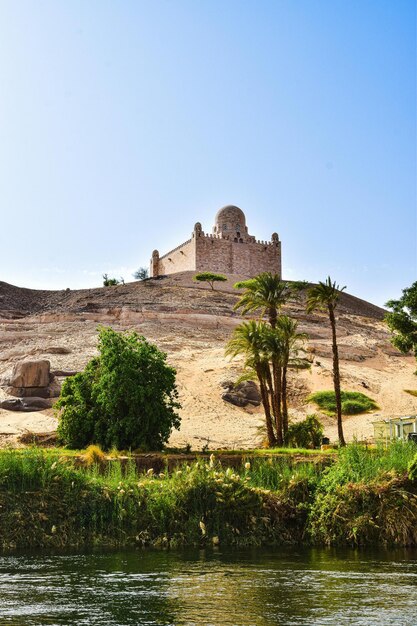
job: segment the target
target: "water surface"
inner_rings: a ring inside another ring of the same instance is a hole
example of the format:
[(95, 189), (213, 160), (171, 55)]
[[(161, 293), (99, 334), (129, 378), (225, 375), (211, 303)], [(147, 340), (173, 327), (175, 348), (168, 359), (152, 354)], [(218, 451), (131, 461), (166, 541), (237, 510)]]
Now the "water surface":
[(128, 626), (132, 625), (191, 626), (353, 625), (358, 626), (417, 625), (417, 552), (401, 550), (391, 552), (345, 551), (291, 548), (287, 549), (233, 551), (229, 550), (207, 551), (192, 550), (172, 552), (138, 550), (76, 554), (24, 554), (0, 556), (0, 624), (17, 626), (48, 625)]

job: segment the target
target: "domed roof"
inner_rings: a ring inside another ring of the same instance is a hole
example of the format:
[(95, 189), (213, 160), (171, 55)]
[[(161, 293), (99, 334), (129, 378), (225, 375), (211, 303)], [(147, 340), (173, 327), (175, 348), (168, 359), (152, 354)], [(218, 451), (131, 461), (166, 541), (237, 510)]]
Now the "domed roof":
[(217, 224), (223, 221), (229, 221), (231, 217), (233, 221), (240, 221), (245, 225), (246, 221), (245, 215), (242, 210), (238, 207), (233, 205), (226, 205), (220, 209), (216, 214), (215, 219), (215, 223)]

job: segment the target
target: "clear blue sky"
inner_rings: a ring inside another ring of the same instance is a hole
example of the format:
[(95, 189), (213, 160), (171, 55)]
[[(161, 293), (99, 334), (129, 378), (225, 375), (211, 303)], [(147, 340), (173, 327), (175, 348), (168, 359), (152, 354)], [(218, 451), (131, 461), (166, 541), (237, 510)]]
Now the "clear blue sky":
[(354, 294), (381, 305), (417, 278), (416, 187), (416, 6), (414, 0), (170, 0), (0, 0), (0, 205), (1, 215), (0, 280), (28, 287), (71, 288), (100, 285), (103, 271), (130, 280), (133, 270), (147, 264), (154, 247), (162, 254), (189, 237), (196, 220), (209, 232), (218, 207), (234, 203), (244, 210), (251, 233), (264, 240), (277, 230), (282, 241), (284, 278), (322, 280), (329, 274)]

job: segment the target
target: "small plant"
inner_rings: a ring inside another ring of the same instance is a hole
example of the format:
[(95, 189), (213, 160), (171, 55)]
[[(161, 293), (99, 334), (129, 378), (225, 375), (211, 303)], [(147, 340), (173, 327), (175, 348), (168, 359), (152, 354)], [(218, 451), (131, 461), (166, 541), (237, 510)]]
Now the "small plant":
[(102, 450), (99, 445), (89, 445), (83, 457), (86, 465), (88, 466), (99, 465), (103, 465), (106, 459), (106, 456)]
[(119, 281), (115, 278), (109, 278), (108, 274), (106, 273), (104, 274), (103, 275), (103, 286), (107, 286), (106, 287), (110, 286), (114, 286), (119, 284)]
[[(378, 407), (374, 400), (360, 392), (341, 391), (341, 397), (342, 415), (353, 415), (363, 413), (372, 410), (378, 409)], [(307, 398), (307, 402), (314, 402), (322, 412), (333, 417), (336, 413), (336, 402), (335, 391), (320, 391), (312, 394)]]
[(227, 281), (227, 277), (221, 274), (217, 274), (209, 272), (202, 272), (197, 274), (193, 278), (193, 280), (199, 282), (208, 282), (212, 290), (214, 290), (214, 282), (222, 282)]
[(291, 447), (304, 448), (316, 448), (320, 446), (323, 434), (323, 426), (315, 414), (307, 416), (306, 420), (291, 424), (288, 429), (285, 440), (286, 444)]
[(405, 389), (404, 391), (412, 396), (417, 397), (417, 390), (415, 390)]
[(133, 276), (135, 279), (140, 281), (145, 280), (149, 278), (149, 273), (148, 269), (144, 267), (140, 267), (139, 269), (134, 272)]

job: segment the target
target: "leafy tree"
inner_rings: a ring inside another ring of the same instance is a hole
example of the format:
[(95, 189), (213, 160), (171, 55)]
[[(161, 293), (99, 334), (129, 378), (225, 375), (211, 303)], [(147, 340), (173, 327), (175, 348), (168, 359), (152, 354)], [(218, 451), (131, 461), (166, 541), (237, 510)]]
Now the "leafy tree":
[(223, 275), (209, 272), (202, 272), (197, 274), (193, 278), (193, 280), (199, 282), (208, 282), (212, 290), (214, 290), (214, 282), (222, 282), (227, 281), (227, 277)]
[(385, 319), (390, 329), (393, 333), (392, 344), (405, 354), (412, 351), (417, 359), (417, 280), (410, 287), (403, 290), (403, 294), (401, 298), (397, 300), (390, 300), (385, 305), (393, 310), (385, 315)]
[(139, 281), (145, 280), (149, 278), (149, 273), (148, 269), (144, 267), (140, 267), (139, 269), (134, 272), (133, 277), (137, 280), (141, 280)]
[(341, 288), (333, 282), (329, 276), (325, 282), (320, 282), (316, 285), (310, 288), (307, 293), (307, 303), (306, 308), (309, 313), (317, 309), (327, 311), (330, 323), (332, 335), (333, 371), (333, 378), (336, 403), (336, 411), (339, 443), (344, 447), (345, 441), (343, 431), (342, 417), (341, 394), (340, 380), (339, 361), (337, 339), (335, 310), (339, 300), (340, 294), (346, 287)]
[(109, 278), (108, 274), (106, 273), (104, 274), (103, 275), (103, 286), (111, 286), (118, 285), (119, 283), (119, 281), (115, 278)]
[(143, 337), (134, 332), (119, 333), (110, 328), (101, 328), (99, 335), (99, 356), (90, 361), (84, 371), (66, 379), (63, 385), (60, 397), (55, 406), (59, 412), (58, 435), (69, 448), (81, 448), (93, 443), (100, 444), (105, 450), (114, 447), (120, 449), (160, 449), (168, 439), (173, 428), (178, 428), (180, 423), (176, 410), (180, 408), (175, 380), (175, 370), (166, 363), (166, 355)]

